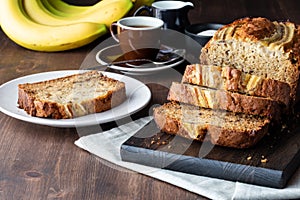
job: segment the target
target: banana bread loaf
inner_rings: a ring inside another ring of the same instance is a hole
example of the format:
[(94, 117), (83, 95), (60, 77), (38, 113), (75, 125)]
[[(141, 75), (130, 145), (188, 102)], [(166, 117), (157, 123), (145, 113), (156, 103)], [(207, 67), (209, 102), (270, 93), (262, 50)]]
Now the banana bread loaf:
[(264, 117), (252, 116), (254, 115), (239, 114), (217, 110), (207, 109), (189, 105), (181, 104), (173, 102), (169, 102), (161, 106), (154, 108), (154, 119), (159, 128), (165, 133), (177, 135), (191, 139), (201, 141), (209, 141), (217, 145), (238, 148), (247, 148), (256, 144), (268, 131), (268, 127), (270, 122), (268, 118)]
[(296, 100), (296, 93), (299, 76), (300, 56), (300, 27), (290, 22), (272, 22), (267, 19), (259, 17), (260, 18), (246, 18), (237, 20), (232, 23), (225, 26), (218, 30), (210, 41), (201, 49), (200, 62), (203, 64), (222, 66), (229, 66), (240, 70), (243, 72), (258, 76), (262, 78), (266, 78), (281, 81), (289, 84), (291, 88), (291, 96), (292, 100)]
[(271, 121), (278, 122), (282, 113), (288, 114), (295, 103), (299, 83), (300, 49), (300, 27), (290, 22), (272, 22), (267, 19), (259, 17), (239, 19), (219, 29), (208, 43), (202, 48), (200, 56), (200, 64), (187, 66), (181, 83), (173, 82), (169, 91), (168, 98), (170, 102), (154, 109), (154, 119), (159, 128), (164, 132), (181, 136), (195, 140), (204, 141), (210, 141), (214, 144), (228, 147), (245, 148), (255, 145), (268, 131), (268, 127)]
[(97, 71), (88, 71), (88, 72), (77, 74), (55, 79), (34, 83), (18, 84), (18, 101), (19, 107), (25, 110), (30, 115), (39, 117), (59, 119), (63, 119), (72, 118), (89, 114), (101, 112), (109, 109), (122, 103), (126, 98), (125, 84), (121, 82), (108, 77)]
[(273, 100), (281, 102), (287, 106), (289, 105), (290, 97), (290, 88), (288, 84), (283, 82), (266, 78), (261, 78), (261, 77), (245, 73), (240, 70), (229, 67), (224, 66), (224, 67), (209, 65), (193, 64), (186, 67), (182, 80), (183, 83), (188, 83), (211, 88), (230, 91), (248, 95), (252, 96), (265, 97), (269, 98)]
[(267, 98), (250, 96), (237, 93), (233, 92), (229, 92), (224, 90), (219, 90), (188, 84), (173, 82), (170, 88), (168, 95), (168, 100), (175, 101), (202, 107), (205, 108), (218, 109), (225, 110), (237, 113), (242, 113), (255, 115), (268, 116), (268, 117), (278, 119), (278, 116), (281, 112), (281, 105), (276, 101)]

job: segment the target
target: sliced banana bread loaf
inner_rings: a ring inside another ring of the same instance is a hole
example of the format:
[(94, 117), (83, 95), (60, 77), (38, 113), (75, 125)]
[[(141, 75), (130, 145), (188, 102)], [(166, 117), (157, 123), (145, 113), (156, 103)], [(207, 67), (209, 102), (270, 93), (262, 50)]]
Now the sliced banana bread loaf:
[(173, 82), (170, 88), (168, 95), (168, 100), (175, 101), (202, 107), (205, 108), (218, 109), (225, 110), (237, 113), (242, 113), (255, 115), (268, 116), (268, 117), (278, 119), (280, 113), (282, 108), (278, 102), (267, 98), (261, 97), (257, 97), (245, 95), (233, 92), (229, 92), (224, 90), (219, 90), (188, 84)]
[(117, 80), (108, 77), (97, 71), (88, 71), (88, 72), (77, 74), (55, 79), (34, 83), (27, 83), (18, 85), (18, 101), (19, 107), (25, 110), (29, 114), (33, 116), (58, 119), (65, 118), (71, 118), (104, 111), (120, 104), (126, 99), (125, 84)]
[(161, 106), (154, 108), (154, 119), (159, 128), (164, 132), (200, 141), (209, 141), (214, 144), (228, 147), (241, 148), (247, 148), (254, 145), (268, 132), (268, 128), (270, 121), (265, 117), (261, 117), (243, 114), (237, 114), (230, 112), (226, 112), (218, 110), (207, 109), (173, 102), (169, 102)]
[(296, 93), (299, 76), (300, 56), (300, 27), (290, 22), (272, 22), (267, 19), (259, 17), (260, 18), (246, 18), (237, 20), (230, 24), (225, 26), (218, 30), (210, 41), (201, 49), (200, 62), (203, 64), (222, 66), (228, 66), (233, 67), (247, 73), (261, 77), (281, 81), (289, 84), (291, 88), (291, 96), (294, 101), (296, 98)]
[(290, 97), (290, 88), (288, 84), (283, 82), (266, 78), (262, 78), (258, 76), (245, 73), (240, 70), (229, 67), (224, 66), (224, 67), (209, 65), (194, 64), (187, 66), (182, 79), (182, 83), (188, 83), (211, 88), (225, 90), (253, 96), (266, 97), (283, 103), (287, 106), (289, 105)]

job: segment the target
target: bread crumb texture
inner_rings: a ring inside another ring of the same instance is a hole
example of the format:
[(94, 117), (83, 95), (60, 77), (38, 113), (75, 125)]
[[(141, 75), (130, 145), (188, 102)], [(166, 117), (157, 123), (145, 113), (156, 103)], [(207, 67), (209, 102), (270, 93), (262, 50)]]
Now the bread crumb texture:
[(219, 110), (207, 109), (182, 103), (172, 102), (164, 103), (164, 105), (154, 108), (154, 119), (160, 130), (169, 134), (173, 134), (200, 141), (209, 141), (217, 145), (238, 148), (246, 148), (254, 145), (267, 133), (270, 120), (266, 117), (260, 117), (252, 115), (248, 115), (243, 113), (238, 114), (236, 113)]
[(258, 76), (262, 78), (266, 78), (284, 82), (290, 85), (291, 89), (291, 97), (295, 99), (297, 83), (299, 78), (300, 54), (300, 31), (298, 26), (290, 22), (271, 22), (270, 20), (259, 17), (257, 18), (245, 18), (237, 20), (230, 24), (226, 25), (217, 31), (213, 38), (209, 41), (201, 51), (200, 60), (201, 64), (208, 64), (220, 66), (229, 66), (240, 70), (243, 72)]

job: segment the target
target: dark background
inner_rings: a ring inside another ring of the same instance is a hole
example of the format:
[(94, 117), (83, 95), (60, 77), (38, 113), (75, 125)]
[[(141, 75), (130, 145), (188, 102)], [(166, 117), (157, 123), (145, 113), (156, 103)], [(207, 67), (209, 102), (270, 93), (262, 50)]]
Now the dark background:
[[(296, 23), (300, 23), (299, 18), (297, 20), (297, 15), (299, 15), (300, 4), (300, 0), (279, 0), (275, 1), (257, 0), (189, 0), (198, 8), (189, 12), (189, 15), (194, 15), (190, 17), (193, 18), (192, 22), (207, 22), (228, 23), (238, 18), (249, 16), (255, 17), (258, 16), (262, 17), (266, 17), (272, 20), (289, 20)], [(63, 0), (66, 2), (77, 5), (92, 5), (98, 2), (98, 0)], [(225, 17), (219, 18), (221, 13)], [(232, 12), (232, 10), (238, 10), (238, 12)]]

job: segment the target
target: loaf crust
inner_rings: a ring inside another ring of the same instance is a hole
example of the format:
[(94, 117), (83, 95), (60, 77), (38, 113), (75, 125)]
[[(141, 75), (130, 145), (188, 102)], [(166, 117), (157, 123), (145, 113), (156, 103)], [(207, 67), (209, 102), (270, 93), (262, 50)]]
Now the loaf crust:
[(296, 90), (299, 77), (300, 55), (300, 32), (299, 27), (290, 22), (272, 22), (267, 19), (259, 17), (260, 18), (246, 18), (237, 20), (232, 23), (225, 26), (218, 30), (214, 36), (205, 46), (201, 51), (200, 60), (201, 64), (205, 64), (221, 66), (229, 66), (240, 70), (243, 72), (265, 78), (281, 81), (290, 85), (291, 91), (290, 95), (293, 101), (296, 99)]
[(30, 115), (38, 117), (58, 119), (65, 119), (77, 117), (93, 113), (103, 112), (122, 103), (126, 98), (125, 83), (110, 78), (97, 71), (89, 71), (87, 72), (68, 76), (56, 79), (49, 80), (41, 82), (20, 84), (18, 86), (18, 102), (19, 108), (23, 109)]
[(187, 66), (182, 79), (182, 83), (188, 83), (211, 88), (230, 91), (248, 95), (252, 96), (265, 97), (269, 98), (273, 100), (281, 102), (287, 106), (289, 106), (290, 96), (290, 86), (286, 83), (279, 81), (266, 78), (262, 78), (254, 75), (244, 73), (240, 70), (229, 67), (224, 66), (224, 67), (209, 65), (192, 64)]
[(217, 90), (194, 85), (181, 83), (173, 82), (170, 88), (168, 95), (168, 100), (175, 101), (202, 107), (205, 108), (218, 109), (225, 110), (237, 113), (244, 113), (248, 114), (266, 116), (278, 119), (278, 116), (281, 112), (281, 106), (277, 102), (267, 98), (250, 96), (245, 95), (233, 92), (229, 92), (224, 90)]
[(179, 104), (172, 101), (161, 106), (154, 108), (154, 119), (159, 129), (166, 133), (176, 135), (187, 138), (200, 141), (209, 141), (214, 144), (227, 147), (240, 148), (248, 148), (254, 146), (268, 131), (270, 121), (268, 118), (242, 114), (237, 114), (230, 112), (226, 112), (218, 110), (206, 109), (194, 106), (183, 104)]

